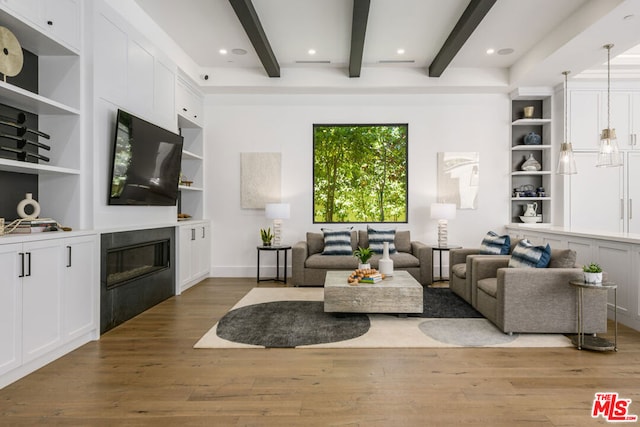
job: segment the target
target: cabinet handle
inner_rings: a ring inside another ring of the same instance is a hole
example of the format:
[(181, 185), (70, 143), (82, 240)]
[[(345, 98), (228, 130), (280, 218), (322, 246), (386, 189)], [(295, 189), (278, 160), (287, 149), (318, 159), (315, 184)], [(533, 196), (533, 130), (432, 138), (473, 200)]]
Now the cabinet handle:
[(71, 267), (72, 265), (72, 248), (71, 246), (67, 246), (68, 256), (68, 261), (66, 267)]
[(624, 199), (620, 199), (620, 219), (623, 220), (624, 218)]
[(202, 237), (204, 240), (205, 236), (205, 228), (203, 225), (202, 230)]
[(192, 228), (191, 231), (191, 236), (192, 234), (191, 239), (192, 241), (195, 240), (195, 228)]
[(53, 21), (49, 20), (47, 21), (47, 25), (52, 26), (53, 26)]
[(186, 107), (185, 109), (183, 106), (182, 110), (185, 112), (187, 112), (188, 111)]
[(632, 212), (632, 199), (629, 199), (628, 206), (629, 206), (629, 210), (628, 215), (630, 221), (633, 217)]
[(25, 277), (24, 255), (26, 254), (22, 253), (19, 253), (20, 259), (20, 263), (21, 271), (18, 277), (20, 278)]
[(27, 277), (31, 276), (31, 253), (29, 252), (26, 253), (27, 257), (28, 273), (24, 276)]

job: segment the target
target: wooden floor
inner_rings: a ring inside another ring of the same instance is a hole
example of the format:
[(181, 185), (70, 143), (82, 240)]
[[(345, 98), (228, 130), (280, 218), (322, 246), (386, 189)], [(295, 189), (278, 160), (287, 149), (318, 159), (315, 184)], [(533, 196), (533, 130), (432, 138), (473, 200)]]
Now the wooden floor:
[(191, 347), (219, 318), (256, 284), (253, 279), (209, 279), (185, 292), (182, 296), (172, 298), (102, 336), (99, 341), (90, 343), (0, 391), (0, 425), (68, 425), (97, 426), (124, 425), (229, 426), (244, 425), (301, 426), (320, 425), (343, 426), (420, 426), (424, 425), (533, 426), (553, 426), (606, 424), (602, 418), (591, 419), (591, 411), (594, 393), (612, 391), (632, 401), (630, 413), (640, 415), (640, 333), (624, 327), (620, 328), (619, 353), (598, 353), (566, 348), (538, 349), (241, 349), (195, 350)]

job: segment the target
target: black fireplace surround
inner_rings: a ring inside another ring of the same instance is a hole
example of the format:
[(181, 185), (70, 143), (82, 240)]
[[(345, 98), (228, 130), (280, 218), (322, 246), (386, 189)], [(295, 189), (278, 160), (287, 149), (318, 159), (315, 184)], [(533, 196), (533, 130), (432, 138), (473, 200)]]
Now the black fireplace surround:
[(175, 294), (175, 230), (172, 226), (166, 228), (150, 229), (101, 234), (101, 297), (100, 302), (101, 320), (100, 329), (103, 333), (128, 320)]

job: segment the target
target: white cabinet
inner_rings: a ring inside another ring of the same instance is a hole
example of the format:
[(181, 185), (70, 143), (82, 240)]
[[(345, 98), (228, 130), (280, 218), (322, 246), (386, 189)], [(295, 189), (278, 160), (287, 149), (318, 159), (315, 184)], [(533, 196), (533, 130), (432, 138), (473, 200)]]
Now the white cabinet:
[(0, 270), (2, 277), (0, 285), (0, 375), (1, 375), (21, 365), (22, 329), (21, 313), (22, 301), (20, 270), (17, 255), (22, 248), (22, 244), (0, 245)]
[(203, 104), (202, 97), (198, 94), (195, 91), (184, 79), (179, 76), (176, 80), (176, 107), (177, 113), (197, 125), (202, 127), (203, 121)]
[(29, 22), (49, 37), (65, 44), (79, 51), (80, 41), (80, 5), (77, 0), (3, 0), (2, 4), (22, 19)]
[(178, 294), (207, 277), (210, 270), (211, 245), (210, 226), (208, 220), (179, 225), (179, 242), (177, 282), (178, 286), (176, 293)]
[(62, 244), (64, 265), (62, 279), (64, 309), (63, 322), (64, 340), (69, 341), (97, 329), (97, 312), (96, 308), (98, 275), (96, 266), (97, 252), (96, 237), (92, 235), (67, 239)]
[[(40, 367), (67, 352), (97, 337), (97, 304), (96, 291), (99, 285), (99, 279), (96, 270), (96, 236), (92, 234), (67, 237), (62, 233), (40, 233), (48, 236), (25, 236), (21, 243), (0, 243), (0, 269), (2, 276), (0, 289), (0, 387)], [(9, 236), (4, 239), (14, 242), (19, 242), (19, 238)]]
[(573, 149), (576, 150), (584, 149), (589, 150), (597, 150), (599, 141), (601, 113), (600, 108), (600, 91), (591, 90), (587, 91), (577, 90), (573, 90), (568, 93), (569, 103), (569, 139), (572, 143)]

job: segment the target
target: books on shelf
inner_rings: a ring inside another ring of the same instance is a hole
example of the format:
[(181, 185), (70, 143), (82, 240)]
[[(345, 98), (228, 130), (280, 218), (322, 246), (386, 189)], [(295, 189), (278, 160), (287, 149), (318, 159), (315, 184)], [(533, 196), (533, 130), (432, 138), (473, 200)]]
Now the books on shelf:
[(57, 221), (49, 219), (35, 219), (33, 220), (24, 220), (19, 223), (11, 232), (13, 234), (21, 234), (36, 233), (46, 231), (51, 227), (57, 227)]

